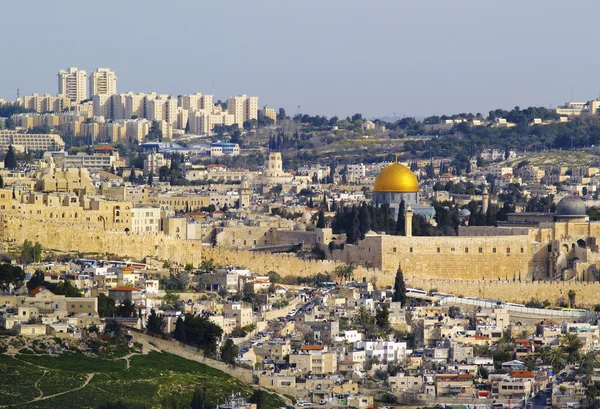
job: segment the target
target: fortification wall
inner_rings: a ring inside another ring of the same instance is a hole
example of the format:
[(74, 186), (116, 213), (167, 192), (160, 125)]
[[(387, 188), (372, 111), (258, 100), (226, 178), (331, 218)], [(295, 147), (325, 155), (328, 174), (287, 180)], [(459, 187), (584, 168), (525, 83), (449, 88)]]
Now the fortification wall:
[(547, 300), (554, 304), (561, 297), (568, 302), (568, 292), (573, 289), (576, 294), (575, 301), (576, 305), (590, 308), (600, 303), (600, 282), (585, 282), (565, 281), (543, 282), (539, 281), (531, 282), (523, 282), (508, 280), (465, 280), (443, 279), (431, 279), (405, 276), (408, 287), (424, 289), (428, 291), (435, 290), (446, 293), (468, 297), (488, 298), (524, 304), (533, 298), (540, 301)]
[(197, 266), (201, 260), (201, 243), (178, 239), (160, 234), (128, 233), (120, 231), (84, 227), (68, 223), (62, 223), (58, 221), (41, 221), (19, 217), (2, 216), (0, 233), (3, 240), (11, 241), (20, 244), (27, 240), (40, 242), (44, 248), (67, 252), (72, 251), (91, 253), (113, 254), (117, 256), (139, 260), (149, 257), (181, 264), (191, 263)]

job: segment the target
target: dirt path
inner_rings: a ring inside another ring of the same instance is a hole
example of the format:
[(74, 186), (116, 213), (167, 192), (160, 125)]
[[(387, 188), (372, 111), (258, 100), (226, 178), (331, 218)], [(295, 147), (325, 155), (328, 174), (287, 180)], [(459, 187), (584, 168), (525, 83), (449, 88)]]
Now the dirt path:
[[(49, 399), (62, 395), (76, 391), (82, 389), (88, 385), (95, 375), (95, 373), (88, 373), (85, 382), (81, 386), (65, 391), (51, 395), (45, 396), (44, 397), (42, 391), (37, 388), (37, 381), (36, 384), (36, 388), (40, 391), (41, 395), (34, 399), (29, 401), (19, 403), (15, 403), (10, 405), (4, 405), (0, 406), (1, 407), (15, 407)], [(43, 378), (42, 376), (38, 382)]]
[(43, 397), (43, 392), (38, 386), (39, 382), (44, 378), (49, 371), (45, 370), (44, 371), (41, 377), (35, 382), (34, 387), (38, 390), (40, 394), (38, 397), (39, 398)]

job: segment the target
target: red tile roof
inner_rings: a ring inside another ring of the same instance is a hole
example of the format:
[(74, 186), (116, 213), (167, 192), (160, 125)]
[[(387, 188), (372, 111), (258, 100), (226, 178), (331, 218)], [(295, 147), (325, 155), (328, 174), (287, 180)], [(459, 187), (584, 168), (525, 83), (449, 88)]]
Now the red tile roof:
[(140, 291), (140, 289), (132, 287), (124, 286), (120, 286), (108, 290), (111, 291)]
[(31, 296), (32, 295), (35, 295), (39, 293), (41, 290), (45, 289), (45, 287), (41, 286), (41, 285), (37, 287), (30, 291)]
[(94, 151), (117, 151), (117, 149), (107, 145), (101, 145), (94, 148)]
[(315, 350), (313, 351), (319, 350), (323, 350), (324, 348), (323, 346), (311, 345), (304, 345), (306, 346), (302, 346), (300, 349), (304, 351), (311, 350)]
[(517, 378), (534, 378), (534, 376), (532, 372), (527, 370), (520, 370), (512, 372), (512, 377)]

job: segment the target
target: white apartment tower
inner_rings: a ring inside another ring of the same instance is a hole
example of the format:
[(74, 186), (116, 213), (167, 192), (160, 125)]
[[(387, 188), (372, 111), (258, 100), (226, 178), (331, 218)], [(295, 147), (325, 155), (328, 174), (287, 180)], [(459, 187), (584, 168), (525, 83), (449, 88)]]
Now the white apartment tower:
[(249, 97), (244, 94), (237, 96), (228, 98), (228, 113), (234, 116), (234, 122), (241, 128), (246, 120), (257, 119), (258, 117), (258, 97)]
[(107, 68), (98, 68), (97, 70), (91, 73), (89, 80), (89, 88), (91, 96), (98, 95), (112, 95), (117, 93), (117, 78), (114, 72)]
[(77, 69), (76, 67), (70, 67), (66, 70), (60, 70), (58, 74), (58, 95), (67, 98), (74, 103), (78, 103), (86, 99), (87, 99), (87, 90), (86, 71)]

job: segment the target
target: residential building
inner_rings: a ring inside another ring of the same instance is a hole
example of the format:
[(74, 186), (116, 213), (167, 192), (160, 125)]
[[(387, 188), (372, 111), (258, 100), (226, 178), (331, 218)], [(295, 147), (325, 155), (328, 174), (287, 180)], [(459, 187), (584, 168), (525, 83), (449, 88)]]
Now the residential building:
[(98, 68), (97, 70), (91, 73), (89, 80), (89, 89), (91, 97), (98, 95), (106, 95), (110, 96), (117, 93), (117, 78), (115, 73), (108, 68)]
[(131, 212), (132, 230), (133, 232), (148, 233), (157, 233), (161, 231), (161, 209), (157, 206), (144, 206), (140, 205), (132, 208)]
[(87, 99), (87, 76), (86, 71), (77, 69), (76, 67), (70, 67), (66, 70), (60, 70), (58, 74), (58, 95), (66, 97), (73, 103), (79, 103)]
[(258, 97), (249, 97), (244, 94), (233, 97), (229, 97), (228, 102), (228, 113), (233, 115), (233, 123), (237, 124), (241, 128), (246, 120), (258, 119)]
[(39, 151), (56, 150), (61, 150), (65, 148), (65, 143), (58, 134), (31, 134), (19, 133), (13, 130), (0, 130), (0, 151), (6, 152), (11, 144), (17, 152)]

